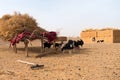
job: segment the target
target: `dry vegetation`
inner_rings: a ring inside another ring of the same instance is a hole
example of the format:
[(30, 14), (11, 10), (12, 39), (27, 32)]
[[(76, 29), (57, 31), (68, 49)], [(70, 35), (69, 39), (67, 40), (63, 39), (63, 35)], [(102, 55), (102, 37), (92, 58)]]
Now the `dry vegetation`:
[(8, 40), (14, 37), (14, 35), (22, 32), (25, 30), (31, 32), (36, 29), (38, 31), (42, 31), (40, 32), (45, 31), (47, 31), (37, 25), (37, 23), (35, 19), (27, 14), (23, 14), (17, 13), (15, 11), (14, 15), (7, 14), (1, 17), (3, 18), (0, 18), (0, 37), (5, 40)]
[(116, 28), (108, 28), (96, 29), (91, 28), (83, 30), (83, 32), (92, 31), (97, 31), (100, 30), (98, 31), (109, 30), (120, 30)]

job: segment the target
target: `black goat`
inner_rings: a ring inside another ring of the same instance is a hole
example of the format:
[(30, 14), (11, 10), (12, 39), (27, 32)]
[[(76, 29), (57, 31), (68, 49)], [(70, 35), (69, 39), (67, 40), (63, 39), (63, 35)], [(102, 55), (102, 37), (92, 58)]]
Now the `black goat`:
[(60, 48), (62, 46), (63, 42), (62, 40), (61, 43), (55, 43), (55, 48)]
[(45, 42), (44, 44), (44, 48), (50, 48), (52, 44), (53, 43)]
[(105, 41), (103, 40), (97, 40), (97, 43), (101, 43)]
[(81, 38), (80, 40), (77, 40), (77, 44), (81, 46), (81, 48), (84, 44), (84, 42)]

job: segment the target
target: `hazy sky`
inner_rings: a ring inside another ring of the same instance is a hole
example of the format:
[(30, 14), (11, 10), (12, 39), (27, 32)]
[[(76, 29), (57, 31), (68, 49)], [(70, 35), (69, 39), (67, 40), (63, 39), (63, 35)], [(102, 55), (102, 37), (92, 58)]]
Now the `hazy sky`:
[(39, 26), (46, 29), (47, 30), (52, 31), (52, 30), (60, 32), (59, 35), (72, 36), (79, 36), (81, 31), (90, 28), (102, 28), (109, 27), (116, 28), (120, 28), (120, 0), (1, 0), (0, 3), (0, 17), (1, 17), (5, 14), (12, 14), (16, 11), (17, 12), (23, 13), (21, 14), (27, 13), (31, 16), (36, 19), (39, 24)]

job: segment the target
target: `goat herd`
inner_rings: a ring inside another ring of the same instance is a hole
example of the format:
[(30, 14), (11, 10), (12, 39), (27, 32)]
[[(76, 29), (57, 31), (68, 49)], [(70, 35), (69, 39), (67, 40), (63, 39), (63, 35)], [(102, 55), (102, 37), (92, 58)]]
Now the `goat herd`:
[(84, 43), (85, 42), (81, 39), (76, 41), (74, 40), (68, 40), (65, 44), (62, 40), (60, 43), (55, 43), (55, 44), (47, 42), (44, 42), (44, 49), (47, 48), (51, 48), (52, 45), (54, 45), (55, 49), (61, 49), (59, 50), (63, 52), (63, 53), (67, 50), (71, 51), (72, 50), (76, 48), (80, 49), (80, 47), (82, 47)]

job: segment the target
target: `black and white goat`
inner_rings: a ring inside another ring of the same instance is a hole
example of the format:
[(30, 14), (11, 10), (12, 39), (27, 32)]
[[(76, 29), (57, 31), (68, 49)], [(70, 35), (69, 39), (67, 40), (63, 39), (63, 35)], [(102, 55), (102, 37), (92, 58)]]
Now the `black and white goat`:
[(55, 48), (60, 48), (62, 46), (63, 42), (62, 40), (61, 43), (57, 43), (57, 41), (55, 44)]
[(74, 41), (73, 40), (69, 40), (62, 48), (61, 51), (63, 51), (63, 54), (65, 50), (69, 50), (70, 54), (71, 52), (71, 51), (74, 47)]
[(75, 41), (74, 40), (70, 40), (62, 47), (61, 51), (65, 52), (63, 51), (68, 50), (69, 50), (70, 54), (71, 52), (74, 48), (81, 48), (78, 46), (83, 46), (84, 43), (83, 40), (79, 40)]
[(60, 50), (63, 44), (63, 41), (59, 42), (55, 42), (55, 45), (54, 46), (56, 50)]

